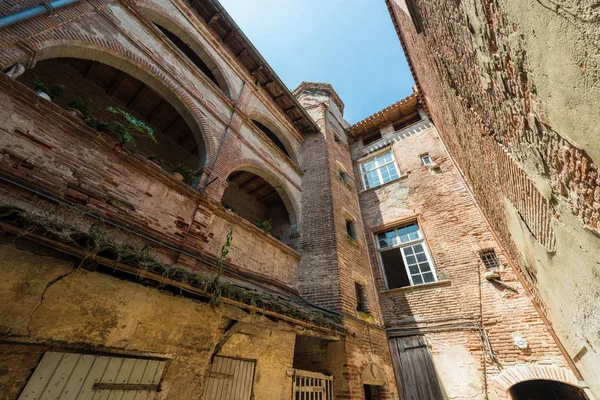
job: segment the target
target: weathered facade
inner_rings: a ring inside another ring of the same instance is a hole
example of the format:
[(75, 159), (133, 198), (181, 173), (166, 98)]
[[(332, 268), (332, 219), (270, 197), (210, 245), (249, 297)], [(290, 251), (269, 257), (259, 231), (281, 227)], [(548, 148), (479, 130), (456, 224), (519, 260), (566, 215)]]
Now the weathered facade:
[[(517, 222), (502, 231), (479, 193), (466, 183), (450, 155), (461, 147), (451, 141), (449, 155), (441, 139), (452, 140), (457, 128), (437, 121), (433, 105), (420, 91), (350, 127), (343, 117), (344, 103), (329, 84), (304, 82), (292, 94), (216, 0), (82, 0), (0, 29), (0, 308), (0, 399), (86, 399), (90, 398), (221, 399), (524, 399), (550, 392), (569, 399), (585, 399), (578, 373), (545, 318), (543, 288), (523, 279), (513, 263), (518, 248), (504, 240)], [(550, 219), (528, 214), (538, 225), (523, 231), (558, 255), (562, 238)], [(555, 204), (534, 196), (534, 181), (526, 195), (507, 191), (505, 203), (515, 202), (515, 217), (524, 207), (557, 208)], [(499, 151), (494, 156), (502, 160), (503, 188), (514, 191), (520, 183), (510, 157)], [(0, 3), (0, 15), (8, 16), (36, 5), (26, 0)], [(526, 386), (531, 381), (553, 381), (551, 385)]]
[(588, 386), (597, 398), (600, 394), (599, 322), (598, 315), (599, 260), (598, 219), (599, 203), (597, 111), (598, 85), (598, 25), (598, 9), (590, 2), (562, 1), (440, 1), (388, 0), (387, 4), (412, 70), (424, 105), (494, 232), (506, 250), (507, 261), (519, 271), (563, 345), (583, 386)]

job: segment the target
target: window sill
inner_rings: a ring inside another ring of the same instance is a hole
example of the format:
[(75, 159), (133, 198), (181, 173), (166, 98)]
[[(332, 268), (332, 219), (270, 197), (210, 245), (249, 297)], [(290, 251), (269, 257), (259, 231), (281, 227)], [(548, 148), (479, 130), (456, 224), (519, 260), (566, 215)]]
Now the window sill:
[(451, 280), (443, 280), (439, 281), (425, 284), (410, 286), (385, 290), (378, 293), (382, 294), (391, 294), (409, 292), (424, 290), (440, 287), (451, 286)]
[(359, 197), (360, 196), (368, 192), (374, 191), (378, 189), (382, 188), (397, 182), (408, 177), (408, 173), (404, 173), (403, 175), (395, 179), (378, 186), (367, 189), (361, 190), (363, 191), (358, 192)]

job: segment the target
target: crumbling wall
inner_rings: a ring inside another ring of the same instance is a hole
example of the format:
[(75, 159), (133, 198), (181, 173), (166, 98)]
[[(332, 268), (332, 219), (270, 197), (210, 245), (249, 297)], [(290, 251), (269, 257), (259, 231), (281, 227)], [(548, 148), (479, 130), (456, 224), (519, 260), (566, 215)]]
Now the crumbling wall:
[[(198, 302), (133, 282), (79, 268), (73, 262), (1, 245), (0, 250), (0, 321), (4, 342), (0, 347), (0, 392), (8, 399), (15, 400), (44, 352), (51, 348), (96, 353), (100, 351), (109, 353), (159, 357), (170, 361), (162, 386), (161, 398), (171, 399), (198, 398), (202, 392), (203, 381), (210, 358), (215, 351), (220, 355), (256, 360), (254, 391), (257, 398), (288, 398), (291, 388), (291, 379), (285, 375), (287, 368), (292, 367), (295, 333), (286, 325), (282, 329), (275, 323), (224, 305), (215, 309), (204, 302)], [(237, 320), (235, 330), (223, 341), (223, 321)]]
[[(403, 0), (387, 1), (426, 104), (453, 158), (459, 166), (485, 214), (515, 263), (519, 266), (570, 355), (595, 393), (600, 393), (595, 374), (600, 368), (598, 354), (600, 321), (587, 305), (596, 302), (600, 280), (598, 273), (600, 254), (598, 243), (599, 185), (596, 163), (599, 159), (596, 104), (600, 88), (598, 78), (598, 26), (592, 22), (598, 18), (598, 9), (591, 4), (565, 0), (557, 2), (541, 0), (522, 1), (510, 0), (495, 2), (485, 0), (424, 2), (413, 1), (412, 16)], [(561, 286), (550, 284), (561, 281), (566, 270), (569, 274), (569, 283)], [(415, 27), (420, 25), (424, 28), (419, 34)], [(569, 232), (568, 240), (561, 232)]]

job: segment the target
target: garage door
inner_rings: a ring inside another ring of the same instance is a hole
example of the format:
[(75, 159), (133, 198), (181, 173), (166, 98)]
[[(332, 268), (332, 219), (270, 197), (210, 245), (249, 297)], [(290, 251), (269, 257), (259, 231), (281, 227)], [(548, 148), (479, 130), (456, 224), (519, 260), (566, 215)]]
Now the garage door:
[(133, 400), (153, 400), (166, 367), (166, 361), (149, 359), (105, 356), (72, 353), (54, 352), (47, 352), (32, 375), (20, 396), (18, 400), (105, 400), (110, 399)]

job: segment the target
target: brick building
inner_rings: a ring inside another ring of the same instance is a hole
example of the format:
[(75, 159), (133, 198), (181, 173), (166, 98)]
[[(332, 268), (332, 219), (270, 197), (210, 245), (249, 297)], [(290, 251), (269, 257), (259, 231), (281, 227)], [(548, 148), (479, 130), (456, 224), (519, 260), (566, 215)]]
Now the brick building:
[[(59, 398), (254, 399), (524, 399), (550, 391), (570, 399), (585, 399), (578, 374), (530, 294), (531, 287), (511, 266), (512, 248), (497, 239), (498, 233), (450, 157), (429, 114), (429, 103), (416, 93), (350, 127), (343, 117), (344, 104), (329, 84), (304, 82), (292, 94), (216, 0), (91, 0), (50, 2), (46, 7), (20, 0), (0, 3), (0, 57), (0, 260), (0, 394), (7, 399)], [(5, 22), (31, 7), (40, 13), (11, 24)], [(558, 245), (550, 234), (544, 244)]]

